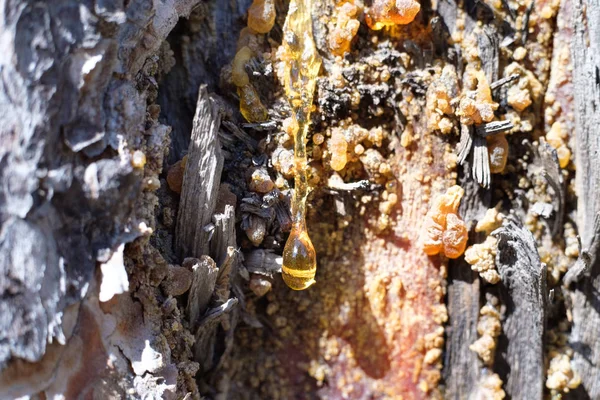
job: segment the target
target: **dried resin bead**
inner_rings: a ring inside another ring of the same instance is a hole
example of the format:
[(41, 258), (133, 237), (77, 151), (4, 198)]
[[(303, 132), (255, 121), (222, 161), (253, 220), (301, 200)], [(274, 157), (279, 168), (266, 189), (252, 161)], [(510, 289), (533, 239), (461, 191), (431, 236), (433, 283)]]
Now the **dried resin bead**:
[(254, 123), (266, 121), (268, 117), (268, 114), (267, 110), (262, 103), (258, 94), (251, 84), (246, 85), (238, 88), (238, 94), (240, 98), (240, 110), (245, 119), (250, 122)]
[(508, 142), (504, 134), (501, 133), (487, 137), (487, 144), (489, 157), (490, 171), (492, 173), (499, 173), (503, 172), (506, 166), (508, 155)]
[(443, 236), (444, 254), (449, 258), (454, 259), (460, 257), (465, 251), (468, 239), (468, 232), (465, 224), (457, 214), (452, 213), (447, 215), (446, 220), (446, 228), (444, 231)]
[(350, 50), (351, 43), (359, 29), (360, 23), (356, 17), (359, 11), (358, 7), (352, 3), (346, 2), (337, 8), (336, 22), (336, 26), (330, 34), (329, 37), (329, 46), (333, 54), (337, 56), (342, 56)]
[(248, 11), (248, 27), (259, 33), (268, 33), (274, 26), (276, 14), (274, 0), (254, 0)]
[(457, 258), (464, 253), (468, 239), (468, 232), (465, 224), (458, 215), (458, 208), (464, 191), (460, 186), (456, 185), (449, 188), (446, 193), (436, 198), (431, 208), (425, 217), (425, 220), (421, 229), (421, 246), (424, 252), (429, 255), (443, 254), (449, 258)]
[(420, 3), (414, 0), (374, 0), (366, 16), (366, 21), (369, 27), (374, 30), (380, 30), (386, 26), (399, 25), (397, 24), (404, 25), (412, 22), (417, 14), (420, 10)]
[(334, 129), (332, 133), (332, 137), (328, 142), (328, 147), (331, 154), (330, 166), (333, 170), (337, 171), (341, 171), (346, 166), (347, 160), (347, 142), (341, 130), (339, 129)]

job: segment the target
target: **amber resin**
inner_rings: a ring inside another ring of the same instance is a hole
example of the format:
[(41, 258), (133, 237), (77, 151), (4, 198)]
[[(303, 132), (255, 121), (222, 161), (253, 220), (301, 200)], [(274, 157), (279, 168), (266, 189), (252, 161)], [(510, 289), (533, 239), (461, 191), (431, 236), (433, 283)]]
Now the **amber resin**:
[(268, 120), (268, 114), (267, 110), (261, 101), (259, 95), (254, 87), (251, 83), (248, 75), (245, 70), (245, 66), (254, 56), (253, 50), (244, 45), (236, 54), (232, 64), (232, 82), (237, 88), (237, 92), (240, 98), (240, 111), (245, 119), (250, 122), (260, 122)]
[(259, 33), (266, 34), (273, 28), (276, 15), (274, 0), (254, 0), (248, 11), (248, 27)]
[(307, 176), (306, 140), (309, 123), (314, 91), (321, 64), (312, 35), (311, 0), (291, 0), (284, 28), (283, 43), (284, 49), (282, 60), (285, 64), (284, 80), (285, 84), (285, 93), (292, 110), (293, 127), (294, 147), (295, 187), (292, 208), (293, 227), (284, 249), (283, 256), (282, 276), (286, 284), (294, 290), (304, 290), (313, 284), (316, 271), (316, 256), (314, 248), (307, 231), (305, 218), (306, 210), (305, 203), (309, 190)]
[(425, 217), (421, 235), (422, 247), (425, 253), (429, 255), (444, 254), (446, 257), (454, 259), (459, 257), (464, 253), (468, 239), (468, 233), (465, 222), (458, 215), (458, 209), (461, 199), (465, 192), (460, 186), (456, 185), (449, 188), (446, 193), (438, 197)]
[(416, 15), (420, 10), (420, 5), (418, 1), (412, 0), (373, 0), (372, 5), (366, 16), (366, 21), (369, 27), (374, 30), (379, 30), (387, 26), (400, 25), (404, 25), (413, 21)]

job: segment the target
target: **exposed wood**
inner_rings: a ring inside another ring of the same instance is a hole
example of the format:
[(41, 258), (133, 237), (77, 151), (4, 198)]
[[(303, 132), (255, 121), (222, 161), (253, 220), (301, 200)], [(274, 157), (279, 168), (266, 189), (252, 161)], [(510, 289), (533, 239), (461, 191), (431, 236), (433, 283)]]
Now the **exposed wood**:
[(281, 255), (276, 254), (272, 251), (261, 249), (257, 249), (244, 254), (244, 262), (248, 272), (269, 275), (281, 271), (282, 259)]
[[(445, 396), (449, 399), (459, 399), (468, 398), (474, 392), (481, 373), (482, 364), (477, 355), (468, 347), (478, 339), (477, 326), (482, 295), (481, 284), (476, 272), (472, 271), (471, 266), (462, 258), (457, 260), (452, 260), (449, 264), (447, 298), (449, 322), (446, 331), (446, 352), (443, 373), (446, 389)], [(489, 206), (490, 200), (490, 191), (479, 186), (470, 175), (471, 169), (468, 163), (463, 168), (459, 183), (465, 190), (465, 195), (461, 202), (459, 213), (471, 228), (470, 238), (474, 242), (481, 241), (482, 235), (471, 231), (474, 226), (484, 215)]]
[[(576, 28), (571, 46), (575, 105), (576, 146), (575, 150), (577, 169), (576, 181), (579, 198), (578, 202), (577, 221), (583, 248), (590, 248), (595, 235), (593, 222), (600, 208), (600, 149), (600, 136), (597, 131), (600, 124), (600, 113), (597, 109), (600, 105), (600, 25), (596, 23), (600, 18), (600, 3), (596, 0), (576, 0), (571, 2), (571, 14), (570, 24)], [(592, 399), (600, 397), (600, 341), (597, 336), (600, 329), (600, 258), (597, 251), (591, 254), (591, 268), (588, 276), (575, 285), (575, 290), (572, 294), (572, 304), (573, 326), (570, 342), (575, 351), (574, 361), (582, 381), (585, 395)]]
[(467, 398), (476, 385), (481, 363), (478, 359), (477, 354), (469, 349), (469, 345), (478, 340), (477, 327), (480, 305), (480, 283), (477, 273), (471, 270), (470, 265), (463, 260), (450, 264), (447, 294), (449, 321), (446, 330), (446, 351), (444, 363), (444, 380), (446, 387), (446, 399), (460, 399)]
[(218, 135), (221, 123), (221, 115), (217, 104), (210, 98), (207, 88), (204, 84), (199, 91), (197, 107), (194, 122), (179, 206), (175, 242), (176, 250), (180, 257), (192, 256), (199, 257), (209, 253), (209, 238), (211, 233), (208, 226), (212, 220), (217, 200), (224, 160), (221, 151), (220, 142)]
[(234, 308), (239, 301), (235, 298), (231, 298), (224, 303), (209, 310), (200, 322), (198, 329), (195, 335), (195, 359), (201, 362), (201, 370), (204, 372), (209, 371), (214, 365), (214, 360), (215, 344), (217, 340), (216, 331), (220, 324)]
[(237, 247), (235, 231), (235, 216), (234, 205), (226, 205), (223, 213), (216, 214), (213, 216), (214, 232), (210, 240), (210, 253), (219, 267), (220, 269), (227, 257), (229, 247)]
[(211, 299), (216, 283), (219, 271), (214, 262), (209, 256), (204, 256), (199, 259), (189, 258), (184, 261), (184, 266), (192, 269), (193, 277), (186, 310), (188, 319), (192, 325), (192, 329), (199, 323), (200, 319), (205, 312)]
[(545, 313), (548, 294), (546, 284), (546, 266), (540, 261), (533, 235), (509, 217), (502, 227), (492, 233), (498, 240), (498, 250), (496, 258), (496, 264), (508, 296), (504, 297), (501, 290), (501, 299), (507, 309), (502, 328), (508, 342), (504, 358), (508, 368), (508, 379), (505, 385), (505, 391), (514, 399), (542, 399), (544, 391), (544, 337), (546, 318)]

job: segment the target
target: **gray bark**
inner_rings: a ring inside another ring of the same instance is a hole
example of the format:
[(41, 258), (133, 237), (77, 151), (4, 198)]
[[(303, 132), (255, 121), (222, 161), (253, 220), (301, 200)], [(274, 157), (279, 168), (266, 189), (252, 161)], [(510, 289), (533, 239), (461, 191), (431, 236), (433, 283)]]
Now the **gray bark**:
[(571, 294), (573, 321), (573, 326), (570, 342), (575, 351), (575, 362), (584, 386), (579, 392), (582, 398), (600, 398), (600, 341), (597, 336), (600, 329), (600, 300), (598, 296), (600, 288), (600, 262), (597, 245), (593, 243), (596, 235), (594, 221), (600, 209), (600, 159), (598, 155), (600, 148), (600, 136), (597, 131), (600, 124), (600, 82), (600, 28), (595, 21), (600, 21), (600, 2), (580, 0), (571, 3), (571, 23), (576, 27), (571, 48), (573, 63), (576, 133), (576, 149), (578, 205), (577, 220), (583, 248), (597, 250), (590, 254), (590, 271), (583, 276)]
[(498, 251), (496, 263), (505, 290), (501, 290), (501, 301), (507, 306), (506, 318), (503, 322), (503, 332), (507, 341), (505, 359), (508, 369), (508, 380), (505, 387), (506, 392), (514, 399), (543, 399), (545, 370), (544, 357), (544, 337), (546, 321), (546, 302), (548, 294), (546, 283), (547, 268), (540, 260), (532, 233), (509, 219), (504, 226), (492, 233), (498, 240)]
[[(155, 95), (157, 87), (150, 70), (157, 68), (157, 51), (180, 17), (188, 15), (198, 0), (159, 2), (142, 0), (129, 2), (115, 1), (94, 2), (64, 1), (58, 2), (0, 1), (0, 35), (3, 45), (0, 61), (0, 233), (0, 365), (2, 372), (0, 398), (32, 394), (49, 386), (61, 373), (46, 375), (59, 360), (52, 358), (56, 350), (46, 351), (49, 343), (67, 344), (74, 328), (64, 326), (71, 308), (97, 288), (93, 277), (97, 263), (108, 263), (114, 251), (142, 234), (134, 217), (134, 205), (141, 195), (143, 170), (132, 165), (132, 151), (145, 151), (150, 162), (156, 154), (160, 166), (168, 132), (165, 126), (146, 127), (146, 101)], [(38, 365), (35, 371), (21, 369), (17, 381), (9, 377), (23, 365), (18, 361), (39, 362), (46, 353), (49, 366)]]
[[(447, 332), (446, 355), (444, 366), (444, 379), (447, 387), (446, 392), (447, 398), (458, 399), (468, 398), (476, 390), (482, 364), (477, 355), (468, 347), (478, 339), (477, 327), (482, 293), (480, 280), (469, 264), (462, 259), (450, 261), (449, 268), (448, 295), (447, 294), (449, 320)], [(465, 220), (471, 222), (471, 231), (477, 220), (482, 218), (489, 206), (490, 198), (489, 191), (480, 187), (473, 179), (470, 173), (471, 167), (467, 164), (463, 167), (463, 173), (460, 183), (465, 190), (465, 196), (462, 200), (459, 211)], [(481, 240), (481, 234), (471, 232), (470, 237), (477, 240)]]

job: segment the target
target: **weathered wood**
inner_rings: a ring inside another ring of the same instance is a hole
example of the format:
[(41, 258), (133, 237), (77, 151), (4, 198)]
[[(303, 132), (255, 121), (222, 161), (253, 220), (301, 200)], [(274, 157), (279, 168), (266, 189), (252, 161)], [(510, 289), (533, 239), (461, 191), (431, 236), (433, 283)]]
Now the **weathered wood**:
[(473, 138), (474, 134), (472, 126), (461, 124), (460, 139), (457, 149), (458, 160), (457, 160), (460, 165), (464, 164), (468, 157), (472, 149), (473, 143)]
[(228, 248), (236, 246), (235, 223), (235, 213), (233, 205), (226, 205), (223, 213), (216, 214), (213, 216), (214, 232), (210, 242), (210, 253), (219, 267), (220, 269), (228, 255)]
[(231, 290), (231, 278), (238, 268), (236, 268), (238, 261), (239, 253), (233, 246), (229, 246), (226, 251), (226, 255), (222, 264), (220, 265), (215, 287), (214, 296), (216, 304), (223, 304), (230, 296)]
[(248, 271), (248, 272), (269, 275), (281, 271), (282, 261), (282, 256), (273, 252), (272, 250), (257, 249), (246, 253), (244, 253), (244, 263)]
[(492, 91), (497, 89), (503, 86), (504, 85), (509, 83), (515, 80), (519, 79), (520, 75), (518, 74), (512, 74), (512, 75), (499, 79), (495, 81), (490, 84), (490, 88)]
[(563, 285), (568, 288), (571, 284), (579, 281), (587, 276), (589, 279), (589, 275), (592, 264), (597, 262), (597, 256), (600, 249), (600, 213), (597, 213), (594, 219), (594, 234), (591, 240), (590, 248), (581, 248), (579, 257), (576, 263), (569, 268), (563, 279)]
[[(445, 397), (449, 399), (464, 399), (472, 395), (481, 374), (482, 364), (476, 353), (468, 347), (478, 339), (477, 326), (481, 304), (481, 283), (476, 272), (472, 271), (471, 267), (464, 259), (460, 258), (449, 263), (447, 296), (447, 304), (449, 320), (446, 332), (447, 339), (445, 361), (443, 370), (446, 387)], [(484, 215), (489, 206), (490, 200), (490, 191), (481, 187), (472, 179), (470, 166), (467, 162), (463, 167), (459, 182), (466, 191), (459, 208), (459, 213), (471, 229)], [(471, 231), (470, 238), (472, 242), (482, 241), (481, 235)]]
[(489, 188), (491, 184), (491, 176), (489, 160), (489, 156), (486, 138), (476, 135), (473, 138), (473, 163), (472, 174), (474, 179), (485, 188)]
[(480, 282), (478, 276), (465, 261), (451, 262), (448, 279), (447, 302), (449, 321), (446, 330), (446, 350), (444, 364), (444, 381), (446, 385), (445, 397), (449, 399), (460, 399), (467, 398), (472, 391), (476, 384), (481, 364), (476, 353), (469, 349), (469, 345), (478, 339), (477, 327), (480, 305)]
[(243, 142), (247, 146), (250, 151), (255, 152), (258, 145), (255, 139), (254, 139), (243, 130), (237, 126), (237, 125), (230, 121), (223, 121), (223, 126), (230, 132), (234, 135), (234, 137)]
[(207, 87), (203, 85), (199, 92), (196, 112), (183, 182), (177, 222), (175, 244), (177, 254), (181, 257), (191, 256), (198, 257), (209, 253), (209, 246), (210, 230), (206, 227), (211, 223), (217, 200), (224, 160), (222, 155), (218, 134), (221, 123), (221, 117), (218, 106), (209, 96)]
[(501, 301), (506, 307), (506, 317), (502, 325), (504, 335), (508, 341), (506, 352), (504, 357), (509, 369), (505, 390), (512, 399), (543, 399), (545, 370), (544, 365), (544, 335), (546, 319), (545, 312), (548, 293), (546, 283), (546, 265), (540, 262), (535, 241), (531, 232), (517, 224), (512, 218), (508, 217), (502, 227), (491, 233), (499, 239), (496, 264), (506, 291), (500, 290)]
[(593, 217), (600, 208), (600, 158), (596, 156), (600, 148), (600, 136), (597, 131), (600, 121), (600, 114), (598, 110), (600, 103), (600, 71), (598, 65), (600, 65), (600, 26), (592, 22), (600, 20), (600, 2), (596, 1), (579, 0), (572, 2), (572, 24), (577, 27), (571, 49), (573, 60), (574, 95), (576, 106), (575, 112), (576, 128), (576, 156), (577, 172), (576, 181), (578, 189), (578, 220), (579, 232), (583, 240), (584, 245), (588, 245), (593, 235)]
[[(231, 288), (232, 284), (230, 280), (233, 272), (235, 275), (238, 256), (238, 252), (231, 246), (227, 248), (226, 257), (219, 269), (216, 275), (216, 279), (214, 285), (214, 292), (210, 290), (212, 301), (212, 308), (208, 310), (197, 326), (195, 337), (196, 341), (193, 348), (195, 360), (200, 363), (203, 372), (208, 372), (213, 370), (212, 378), (220, 379), (213, 374), (224, 361), (228, 358), (233, 346), (233, 333), (237, 324), (237, 313), (233, 313), (235, 307), (239, 302), (238, 298), (230, 298)], [(223, 338), (217, 334), (220, 322), (228, 326), (228, 331), (225, 335), (225, 348), (223, 349), (216, 345)], [(215, 358), (215, 355), (218, 351), (224, 353)]]
[(483, 137), (487, 137), (504, 131), (507, 131), (513, 128), (512, 122), (507, 120), (501, 121), (494, 121), (489, 123), (476, 126), (475, 130), (478, 135)]
[(201, 370), (204, 372), (209, 371), (214, 365), (215, 342), (217, 341), (216, 331), (219, 325), (235, 307), (238, 303), (237, 298), (231, 298), (224, 303), (209, 310), (201, 321), (195, 335), (194, 356), (195, 360), (201, 362)]
[[(600, 139), (598, 132), (600, 124), (600, 113), (597, 109), (600, 105), (600, 25), (595, 22), (600, 21), (600, 2), (596, 0), (576, 0), (570, 3), (571, 13), (570, 25), (575, 27), (571, 50), (573, 65), (573, 82), (574, 86), (576, 139), (575, 155), (577, 171), (576, 180), (578, 199), (577, 222), (583, 248), (590, 248), (595, 234), (593, 221), (600, 208)], [(591, 259), (591, 268), (588, 276), (575, 285), (575, 291), (571, 293), (573, 324), (570, 342), (575, 351), (574, 364), (582, 380), (583, 390), (591, 399), (600, 398), (600, 341), (597, 336), (600, 329), (600, 259), (598, 252), (590, 253)]]
[[(478, 339), (477, 326), (482, 293), (479, 279), (462, 257), (449, 263), (447, 295), (447, 304), (449, 320), (447, 331), (446, 353), (443, 372), (446, 389), (445, 396), (449, 399), (464, 399), (474, 395), (481, 375), (482, 364), (477, 355), (468, 347)], [(482, 133), (475, 133), (476, 127), (461, 124), (460, 142), (457, 149), (458, 161), (462, 166), (459, 184), (466, 190), (458, 212), (471, 229), (483, 216), (490, 206), (491, 194), (486, 188), (491, 184), (491, 180), (486, 140), (481, 134), (487, 132), (487, 124), (477, 128)], [(505, 81), (498, 81), (499, 67), (498, 33), (496, 29), (488, 28), (485, 37), (480, 37), (477, 42), (484, 71), (489, 82), (497, 82), (496, 86), (501, 86)], [(455, 0), (441, 0), (436, 8), (450, 33), (455, 33), (460, 5)], [(479, 9), (487, 6), (478, 2), (466, 2), (464, 7), (467, 12), (465, 24), (465, 32), (471, 32), (477, 25), (478, 14), (482, 14)], [(481, 234), (470, 233), (470, 243), (476, 243), (482, 240)], [(462, 57), (459, 56), (456, 65), (459, 77), (462, 73)], [(504, 127), (505, 122), (492, 122), (489, 128)]]
[(186, 313), (192, 327), (192, 329), (198, 324), (200, 319), (206, 310), (212, 297), (213, 293), (219, 273), (219, 270), (210, 256), (204, 256), (199, 259), (189, 258), (184, 261), (184, 266), (189, 268), (190, 264), (193, 273), (193, 277), (187, 304)]

